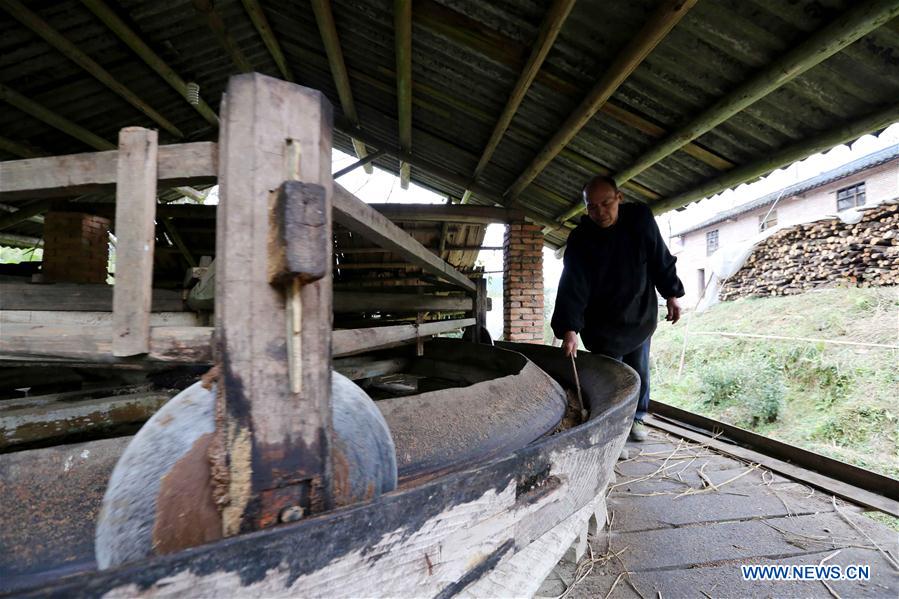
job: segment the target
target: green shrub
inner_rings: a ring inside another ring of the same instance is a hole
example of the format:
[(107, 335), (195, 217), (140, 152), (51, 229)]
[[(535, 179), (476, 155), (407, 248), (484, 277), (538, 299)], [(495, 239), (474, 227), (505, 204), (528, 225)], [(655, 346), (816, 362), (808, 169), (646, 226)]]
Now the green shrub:
[(705, 404), (723, 407), (728, 406), (732, 407), (736, 424), (751, 426), (776, 421), (784, 406), (785, 387), (782, 373), (769, 356), (756, 356), (755, 355), (735, 356), (708, 363), (700, 374), (701, 381), (700, 390)]

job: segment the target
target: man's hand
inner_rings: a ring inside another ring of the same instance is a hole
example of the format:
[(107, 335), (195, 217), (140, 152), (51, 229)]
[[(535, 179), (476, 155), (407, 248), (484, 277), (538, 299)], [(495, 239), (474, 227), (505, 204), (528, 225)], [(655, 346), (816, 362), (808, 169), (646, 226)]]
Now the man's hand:
[(678, 303), (676, 298), (673, 297), (666, 300), (667, 306), (667, 313), (666, 320), (671, 322), (673, 324), (677, 322), (680, 318), (681, 313), (681, 309)]
[(561, 346), (564, 354), (567, 357), (571, 356), (576, 357), (578, 345), (577, 333), (574, 331), (567, 331), (564, 336)]

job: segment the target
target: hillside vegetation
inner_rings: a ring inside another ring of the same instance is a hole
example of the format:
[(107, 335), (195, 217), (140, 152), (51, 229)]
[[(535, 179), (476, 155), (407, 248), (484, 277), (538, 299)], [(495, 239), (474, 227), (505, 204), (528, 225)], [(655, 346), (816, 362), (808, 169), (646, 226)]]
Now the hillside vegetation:
[[(879, 288), (842, 288), (812, 291), (798, 296), (739, 300), (719, 304), (705, 313), (686, 317), (674, 327), (662, 321), (653, 339), (652, 356), (653, 398), (894, 477), (899, 477), (899, 350), (813, 342), (731, 337), (695, 334), (701, 332), (729, 332), (798, 337), (888, 345), (899, 345), (899, 287)], [(678, 374), (684, 334), (689, 329), (683, 372)]]

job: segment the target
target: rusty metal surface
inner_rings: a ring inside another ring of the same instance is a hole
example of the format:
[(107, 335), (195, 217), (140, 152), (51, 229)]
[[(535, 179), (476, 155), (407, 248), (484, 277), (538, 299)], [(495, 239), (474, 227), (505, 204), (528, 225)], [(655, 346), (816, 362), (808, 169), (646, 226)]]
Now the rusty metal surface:
[(97, 515), (110, 473), (131, 436), (0, 455), (0, 566), (0, 592), (12, 591), (24, 583), (35, 584), (94, 567), (94, 533)]
[(434, 361), (442, 361), (460, 369), (469, 366), (493, 371), (495, 377), (471, 385), (446, 389), (410, 396), (381, 400), (376, 403), (388, 424), (396, 446), (398, 471), (401, 481), (447, 472), (516, 450), (553, 430), (564, 412), (566, 401), (563, 389), (547, 375), (521, 355), (484, 345), (438, 338), (425, 346), (425, 357)]

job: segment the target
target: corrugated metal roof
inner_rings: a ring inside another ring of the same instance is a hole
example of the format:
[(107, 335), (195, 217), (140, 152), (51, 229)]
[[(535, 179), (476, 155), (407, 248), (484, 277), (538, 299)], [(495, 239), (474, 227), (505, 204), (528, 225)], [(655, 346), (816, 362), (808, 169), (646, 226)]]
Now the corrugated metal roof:
[[(608, 103), (519, 197), (522, 207), (551, 221), (577, 202), (582, 181), (600, 169), (619, 171), (656, 142), (859, 2), (847, 0), (700, 0), (614, 94)], [(441, 193), (460, 197), (534, 42), (550, 0), (417, 0), (413, 6), (412, 71), (412, 153), (417, 163), (440, 168), (412, 167), (412, 179)], [(899, 25), (894, 19), (696, 139), (694, 147), (674, 153), (638, 175), (624, 192), (629, 200), (653, 203), (689, 190), (730, 168), (756, 162), (785, 147), (895, 104), (899, 95)], [(578, 1), (480, 181), (484, 192), (471, 200), (482, 204), (500, 198), (645, 22), (658, 3), (654, 0), (582, 0)], [(127, 125), (154, 126), (152, 121), (0, 9), (0, 82), (111, 141)], [(384, 147), (398, 147), (392, 2), (384, 0), (332, 0), (332, 8), (363, 133)], [(228, 77), (238, 71), (190, 0), (108, 0), (115, 10), (185, 79), (199, 82), (204, 99), (216, 110)], [(217, 132), (78, 1), (35, 0), (27, 5), (183, 131), (189, 139), (215, 139)], [(298, 82), (324, 91), (334, 104), (338, 124), (343, 116), (321, 38), (309, 2), (260, 2)], [(85, 151), (86, 145), (7, 105), (2, 105), (0, 127), (4, 137), (57, 154)], [(278, 77), (279, 71), (239, 0), (220, 0), (215, 4), (235, 42), (256, 70)], [(546, 235), (553, 245), (563, 244), (569, 229), (563, 227)], [(399, 166), (395, 157), (383, 156), (375, 164), (396, 173)], [(350, 138), (335, 134), (335, 147), (351, 153)], [(162, 143), (178, 141), (163, 132)]]
[(684, 235), (730, 219), (775, 202), (780, 198), (786, 199), (805, 192), (895, 160), (899, 159), (899, 143), (872, 153), (815, 176), (785, 187), (718, 214), (711, 218), (686, 228), (673, 234), (677, 236)]

